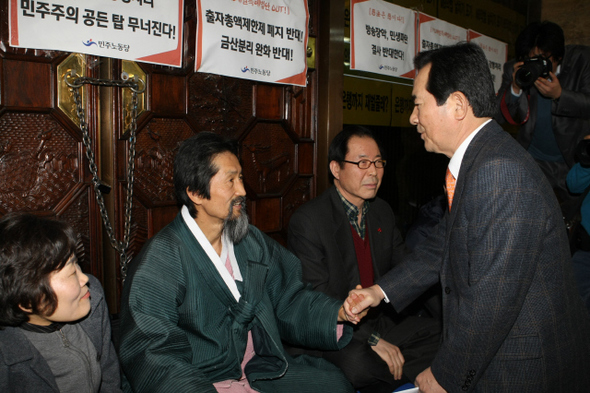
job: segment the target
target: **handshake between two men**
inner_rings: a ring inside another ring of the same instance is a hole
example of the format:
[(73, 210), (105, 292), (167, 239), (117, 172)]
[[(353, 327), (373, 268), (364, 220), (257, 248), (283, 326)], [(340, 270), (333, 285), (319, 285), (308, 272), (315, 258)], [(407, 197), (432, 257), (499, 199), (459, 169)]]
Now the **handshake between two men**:
[[(378, 306), (385, 297), (383, 290), (378, 285), (374, 285), (364, 288), (358, 284), (355, 289), (350, 291), (348, 296), (345, 300), (343, 306), (346, 318), (350, 323), (357, 324), (367, 313), (369, 308)], [(414, 385), (419, 388), (419, 392), (445, 393), (446, 391), (436, 380), (432, 372), (430, 366), (415, 378)]]
[(357, 285), (355, 289), (350, 291), (348, 296), (343, 305), (346, 320), (356, 325), (367, 313), (369, 308), (378, 306), (379, 304), (385, 297), (383, 292), (377, 284), (363, 289), (361, 285)]

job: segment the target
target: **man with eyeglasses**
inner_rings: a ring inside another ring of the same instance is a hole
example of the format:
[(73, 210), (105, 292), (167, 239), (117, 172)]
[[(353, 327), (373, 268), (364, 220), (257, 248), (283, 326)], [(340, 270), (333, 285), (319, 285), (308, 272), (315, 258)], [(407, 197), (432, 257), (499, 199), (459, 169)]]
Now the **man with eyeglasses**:
[[(304, 281), (311, 283), (314, 289), (339, 299), (345, 299), (352, 288), (370, 286), (380, 277), (395, 266), (405, 252), (401, 235), (395, 224), (395, 217), (389, 204), (376, 196), (382, 180), (386, 161), (374, 135), (369, 129), (352, 125), (336, 135), (329, 148), (328, 158), (330, 179), (334, 185), (320, 196), (300, 207), (290, 219), (288, 239), (288, 247), (301, 259)], [(371, 310), (354, 332), (352, 341), (342, 351), (314, 352), (340, 367), (356, 389), (362, 392), (391, 392), (398, 386), (413, 380), (422, 371), (428, 367), (438, 348), (440, 327), (439, 322), (431, 318), (422, 318), (395, 313), (391, 307), (379, 307)], [(292, 348), (293, 353), (310, 352)]]

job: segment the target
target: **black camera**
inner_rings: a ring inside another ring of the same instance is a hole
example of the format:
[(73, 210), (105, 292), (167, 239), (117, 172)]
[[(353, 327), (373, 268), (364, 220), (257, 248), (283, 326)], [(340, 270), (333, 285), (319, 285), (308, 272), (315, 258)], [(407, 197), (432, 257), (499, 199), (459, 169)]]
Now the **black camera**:
[(532, 57), (524, 60), (524, 64), (517, 71), (515, 75), (515, 83), (522, 89), (529, 89), (539, 77), (548, 78), (550, 72), (554, 69), (551, 61), (548, 57), (538, 56)]

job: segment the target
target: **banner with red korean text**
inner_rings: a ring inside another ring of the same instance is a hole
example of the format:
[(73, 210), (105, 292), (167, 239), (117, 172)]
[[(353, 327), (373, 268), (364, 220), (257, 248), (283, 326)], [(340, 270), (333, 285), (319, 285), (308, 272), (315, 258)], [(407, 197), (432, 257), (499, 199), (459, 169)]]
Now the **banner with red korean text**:
[(182, 66), (183, 21), (183, 0), (63, 0), (45, 1), (23, 0), (9, 0), (9, 28), (10, 34), (9, 45), (15, 47), (72, 52), (179, 67)]
[(351, 0), (351, 69), (376, 73), (389, 76), (411, 78), (413, 77), (413, 60), (415, 53), (415, 30), (416, 24), (414, 11), (380, 0)]
[(484, 50), (494, 82), (494, 86), (496, 93), (499, 91), (502, 82), (503, 64), (507, 61), (508, 51), (508, 44), (476, 32), (472, 30), (469, 30), (469, 41), (476, 43)]
[(306, 0), (197, 0), (197, 30), (195, 71), (266, 82), (288, 84), (306, 86), (307, 62), (306, 52), (307, 45), (309, 12)]
[(428, 15), (423, 13), (419, 13), (418, 46), (417, 52), (425, 51), (439, 48), (443, 46), (453, 45), (459, 42), (466, 42), (468, 39), (468, 33), (467, 29), (458, 26)]

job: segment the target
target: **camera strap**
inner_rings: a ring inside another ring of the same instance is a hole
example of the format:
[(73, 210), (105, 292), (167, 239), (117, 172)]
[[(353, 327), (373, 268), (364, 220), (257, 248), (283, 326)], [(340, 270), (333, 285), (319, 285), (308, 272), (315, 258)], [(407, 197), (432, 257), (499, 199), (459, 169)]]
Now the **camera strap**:
[[(504, 117), (508, 122), (509, 124), (516, 125), (521, 125), (528, 121), (530, 114), (530, 107), (528, 104), (527, 109), (527, 113), (526, 117), (521, 123), (517, 123), (512, 117), (509, 112), (506, 102), (506, 95), (508, 91), (508, 89), (506, 89), (503, 94), (501, 101), (501, 111)], [(527, 95), (527, 101), (530, 105), (530, 95)]]

